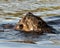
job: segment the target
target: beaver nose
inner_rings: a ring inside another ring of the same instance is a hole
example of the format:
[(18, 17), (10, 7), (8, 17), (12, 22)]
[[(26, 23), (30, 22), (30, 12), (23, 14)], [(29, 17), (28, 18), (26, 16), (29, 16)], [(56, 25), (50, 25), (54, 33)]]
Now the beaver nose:
[(12, 29), (16, 30), (20, 30), (18, 25), (17, 25)]
[(18, 24), (20, 25), (16, 25), (14, 28), (14, 30), (22, 30), (23, 28), (23, 24)]

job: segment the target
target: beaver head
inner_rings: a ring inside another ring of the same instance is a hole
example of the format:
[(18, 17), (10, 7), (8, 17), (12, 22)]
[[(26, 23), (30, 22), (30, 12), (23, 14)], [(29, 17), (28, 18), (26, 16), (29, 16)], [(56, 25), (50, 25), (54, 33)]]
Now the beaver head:
[(40, 17), (36, 16), (29, 12), (30, 13), (28, 13), (20, 20), (19, 20), (18, 24), (17, 24), (15, 29), (18, 30), (26, 32), (36, 32), (40, 33), (47, 32), (51, 32), (51, 31), (50, 27), (46, 24), (47, 23), (43, 21)]

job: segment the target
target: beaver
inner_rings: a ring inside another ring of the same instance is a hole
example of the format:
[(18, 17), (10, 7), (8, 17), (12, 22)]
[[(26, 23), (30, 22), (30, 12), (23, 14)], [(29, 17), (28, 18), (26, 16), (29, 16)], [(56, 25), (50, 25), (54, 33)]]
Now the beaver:
[(17, 30), (28, 33), (36, 33), (40, 34), (47, 33), (56, 33), (54, 32), (53, 32), (51, 27), (47, 25), (47, 24), (41, 17), (37, 16), (36, 16), (30, 12), (29, 12), (20, 20), (19, 21), (15, 27), (15, 30)]

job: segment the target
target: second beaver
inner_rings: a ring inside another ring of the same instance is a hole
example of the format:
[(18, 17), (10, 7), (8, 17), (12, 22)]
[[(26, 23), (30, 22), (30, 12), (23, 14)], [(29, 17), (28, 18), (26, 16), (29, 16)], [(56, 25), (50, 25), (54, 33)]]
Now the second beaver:
[(51, 27), (47, 25), (48, 24), (44, 21), (43, 20), (43, 19), (39, 17), (34, 15), (30, 12), (29, 12), (20, 20), (19, 21), (16, 26), (15, 29), (18, 30), (28, 33), (36, 33), (40, 34), (47, 33), (56, 33), (54, 32), (53, 32)]

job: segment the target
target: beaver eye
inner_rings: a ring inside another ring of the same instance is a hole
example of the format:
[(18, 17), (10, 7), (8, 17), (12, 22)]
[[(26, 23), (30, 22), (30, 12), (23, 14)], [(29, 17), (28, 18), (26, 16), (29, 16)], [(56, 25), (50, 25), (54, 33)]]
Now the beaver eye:
[(21, 29), (23, 29), (23, 24), (20, 24), (19, 27)]
[(38, 25), (42, 23), (40, 22), (38, 22)]
[(41, 28), (41, 22), (38, 22), (38, 26), (36, 27)]

